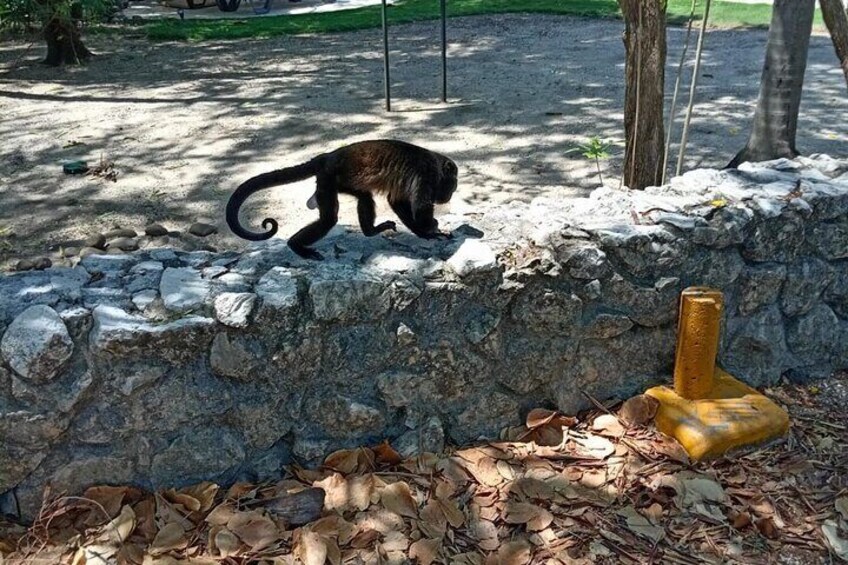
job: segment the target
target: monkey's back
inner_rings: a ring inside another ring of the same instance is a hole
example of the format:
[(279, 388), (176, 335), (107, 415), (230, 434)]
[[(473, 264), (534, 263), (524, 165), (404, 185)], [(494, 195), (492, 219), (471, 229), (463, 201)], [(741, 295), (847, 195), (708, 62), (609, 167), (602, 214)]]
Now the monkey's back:
[(408, 190), (410, 183), (426, 183), (430, 180), (438, 180), (441, 163), (447, 158), (422, 147), (398, 140), (383, 139), (358, 142), (345, 146), (327, 154), (328, 164), (340, 192), (368, 192), (372, 194), (391, 193), (401, 190)]

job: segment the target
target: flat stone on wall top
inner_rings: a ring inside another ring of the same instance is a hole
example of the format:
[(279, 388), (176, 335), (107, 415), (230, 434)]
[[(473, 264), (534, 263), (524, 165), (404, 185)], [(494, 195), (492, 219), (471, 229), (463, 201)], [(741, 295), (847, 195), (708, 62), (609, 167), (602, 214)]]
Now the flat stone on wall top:
[(451, 240), (425, 241), (403, 231), (367, 238), (355, 230), (335, 229), (317, 245), (327, 260), (313, 263), (295, 256), (280, 239), (257, 243), (244, 253), (185, 252), (166, 249), (84, 257), (76, 267), (0, 275), (0, 429), (8, 446), (0, 455), (0, 509), (12, 496), (31, 518), (46, 483), (73, 493), (93, 483), (132, 483), (143, 486), (270, 477), (292, 459), (307, 464), (338, 448), (390, 440), (407, 456), (420, 447), (496, 436), (503, 426), (518, 424), (530, 407), (554, 405), (569, 413), (585, 406), (583, 389), (600, 398), (626, 396), (671, 378), (679, 291), (690, 285), (711, 285), (725, 292), (724, 326), (719, 363), (752, 386), (773, 383), (783, 374), (807, 378), (848, 366), (848, 161), (816, 156), (740, 166), (739, 170), (696, 170), (641, 192), (600, 188), (581, 199), (536, 198), (533, 202), (478, 206), (472, 214), (442, 214), (439, 228), (452, 233)]

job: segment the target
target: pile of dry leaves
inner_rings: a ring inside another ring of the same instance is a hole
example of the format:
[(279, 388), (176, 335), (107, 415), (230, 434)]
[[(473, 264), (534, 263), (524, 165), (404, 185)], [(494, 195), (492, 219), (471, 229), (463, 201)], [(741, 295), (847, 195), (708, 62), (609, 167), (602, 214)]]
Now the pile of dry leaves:
[[(835, 400), (821, 389), (788, 385), (768, 392), (789, 409), (794, 421), (789, 435), (778, 443), (707, 464), (691, 464), (679, 444), (644, 426), (655, 409), (650, 399), (638, 396), (612, 412), (601, 406), (578, 419), (545, 410), (531, 411), (526, 426), (505, 430), (501, 441), (403, 461), (388, 444), (333, 453), (320, 470), (288, 469), (285, 478), (274, 484), (237, 484), (226, 490), (208, 482), (189, 488), (148, 493), (129, 487), (94, 487), (80, 497), (58, 497), (46, 502), (37, 521), (27, 530), (7, 523), (0, 531), (0, 563), (144, 564), (201, 563), (333, 564), (346, 563), (438, 563), (464, 565), (550, 563), (826, 563), (848, 558), (848, 432), (844, 398)], [(848, 380), (844, 375), (826, 383), (845, 396)]]

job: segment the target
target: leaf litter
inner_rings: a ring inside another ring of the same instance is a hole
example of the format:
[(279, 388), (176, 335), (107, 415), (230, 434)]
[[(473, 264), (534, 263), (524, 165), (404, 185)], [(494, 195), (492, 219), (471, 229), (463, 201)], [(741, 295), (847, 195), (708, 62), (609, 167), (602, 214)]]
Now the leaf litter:
[[(351, 563), (493, 565), (621, 563), (830, 563), (848, 559), (848, 434), (843, 399), (833, 400), (823, 386), (782, 385), (766, 392), (791, 412), (792, 426), (785, 439), (705, 463), (691, 463), (678, 443), (647, 426), (657, 408), (647, 397), (637, 396), (613, 411), (596, 402), (597, 409), (573, 417), (542, 409), (531, 411), (524, 426), (503, 429), (500, 440), (403, 460), (386, 441), (375, 447), (340, 450), (330, 455), (320, 469), (285, 468), (279, 481), (257, 484), (237, 483), (226, 490), (210, 482), (151, 493), (133, 487), (96, 486), (77, 497), (46, 494), (40, 514), (29, 527), (0, 519), (0, 564), (34, 563), (147, 565), (196, 564), (338, 565)], [(848, 374), (837, 375), (827, 383), (833, 390), (848, 390)]]

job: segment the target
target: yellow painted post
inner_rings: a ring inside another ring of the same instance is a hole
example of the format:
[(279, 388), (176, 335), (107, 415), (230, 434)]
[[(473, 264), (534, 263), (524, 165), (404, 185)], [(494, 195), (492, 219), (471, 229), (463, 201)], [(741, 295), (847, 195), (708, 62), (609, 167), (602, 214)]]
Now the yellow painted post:
[(707, 288), (689, 287), (682, 292), (680, 302), (677, 344), (674, 371), (674, 390), (680, 397), (690, 400), (705, 399), (713, 388), (716, 359), (718, 351), (723, 300), (723, 294), (719, 291)]
[(659, 401), (655, 422), (660, 431), (677, 439), (686, 450), (691, 458), (697, 460), (720, 456), (736, 448), (755, 444), (778, 437), (786, 432), (789, 426), (789, 416), (785, 411), (769, 399), (722, 370), (716, 364), (723, 299), (722, 293), (715, 289), (692, 287), (684, 290), (681, 296), (674, 375), (674, 387), (658, 386), (647, 390), (645, 394)]

